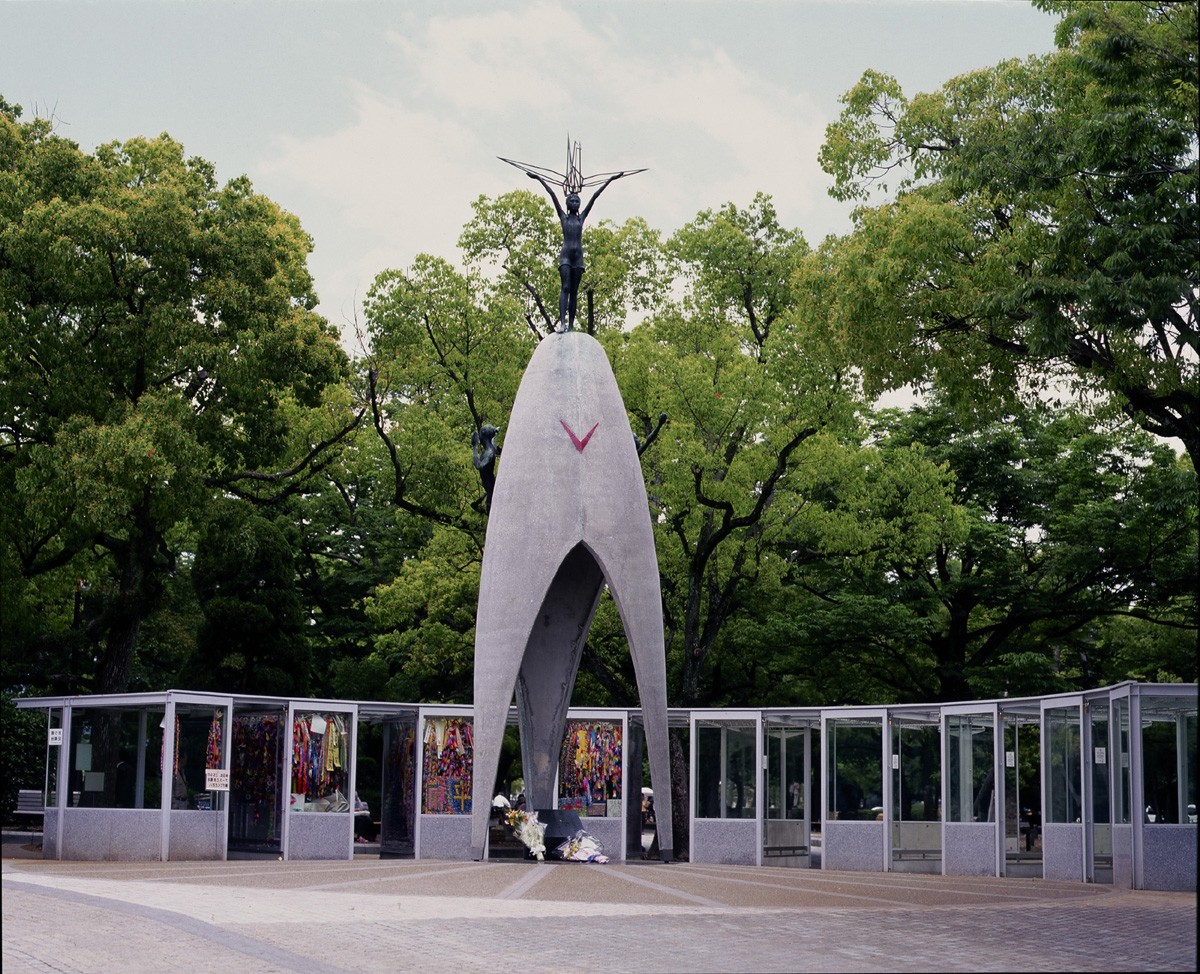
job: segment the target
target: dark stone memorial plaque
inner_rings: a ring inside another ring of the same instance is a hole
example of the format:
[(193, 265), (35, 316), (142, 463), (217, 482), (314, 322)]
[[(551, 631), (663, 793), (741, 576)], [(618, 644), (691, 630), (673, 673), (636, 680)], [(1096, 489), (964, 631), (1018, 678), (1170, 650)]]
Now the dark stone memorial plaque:
[(561, 858), (556, 849), (584, 828), (580, 818), (575, 810), (538, 809), (536, 813), (540, 822), (545, 826), (545, 858), (549, 860)]

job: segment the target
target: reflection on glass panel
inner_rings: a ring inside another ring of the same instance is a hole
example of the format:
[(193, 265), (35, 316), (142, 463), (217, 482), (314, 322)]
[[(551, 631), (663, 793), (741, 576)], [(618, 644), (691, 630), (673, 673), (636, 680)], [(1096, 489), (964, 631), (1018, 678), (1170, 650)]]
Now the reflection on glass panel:
[(804, 758), (805, 730), (791, 728), (771, 727), (766, 730), (768, 764), (766, 818), (771, 819), (801, 819), (804, 815)]
[(1142, 741), (1144, 776), (1144, 792), (1147, 805), (1145, 810), (1146, 822), (1152, 824), (1179, 823), (1177, 798), (1178, 786), (1176, 737), (1175, 721), (1152, 721), (1143, 726)]
[(849, 720), (832, 720), (828, 722), (827, 810), (830, 818), (845, 820), (874, 820), (880, 817), (882, 810), (882, 749), (883, 731), (881, 717)]
[(941, 737), (938, 725), (918, 724), (903, 724), (898, 721), (893, 725), (892, 764), (892, 821), (940, 821), (940, 798), (941, 760), (939, 749)]
[(1110, 823), (1109, 794), (1109, 773), (1110, 763), (1108, 751), (1108, 703), (1092, 703), (1090, 713), (1092, 751), (1091, 760), (1093, 823), (1104, 824)]
[(416, 719), (410, 717), (388, 721), (384, 726), (384, 739), (380, 820), (380, 833), (381, 853), (388, 855), (411, 854), (413, 849), (416, 765), (415, 749)]
[(223, 790), (210, 790), (207, 771), (223, 769), (224, 742), (228, 732), (225, 707), (177, 705), (175, 711), (175, 753), (172, 760), (172, 809), (209, 811), (222, 809), (228, 793)]
[(1116, 805), (1113, 818), (1115, 823), (1130, 824), (1132, 820), (1132, 799), (1130, 723), (1128, 698), (1118, 698), (1112, 704), (1113, 739), (1117, 752), (1114, 756), (1114, 764), (1116, 779), (1114, 793)]
[(753, 818), (755, 814), (755, 779), (756, 773), (755, 750), (756, 736), (754, 726), (726, 727), (726, 753), (722, 818)]
[(1080, 769), (1082, 740), (1079, 707), (1048, 708), (1045, 712), (1047, 766), (1046, 771), (1047, 791), (1047, 806), (1050, 823), (1073, 823), (1081, 820)]
[(1144, 770), (1145, 820), (1153, 824), (1195, 824), (1197, 819), (1195, 778), (1197, 709), (1195, 697), (1158, 696), (1144, 695), (1141, 703), (1143, 766)]
[(995, 724), (991, 714), (967, 714), (947, 716), (947, 761), (949, 810), (946, 821), (955, 822), (995, 821), (995, 787), (994, 764)]
[(1039, 854), (1041, 846), (1040, 727), (1034, 719), (1010, 715), (1005, 718), (1004, 735), (1005, 815), (1006, 853), (1027, 857)]
[(721, 756), (722, 728), (715, 726), (697, 726), (696, 812), (697, 818), (721, 818)]
[(783, 805), (786, 793), (786, 777), (782, 765), (784, 728), (769, 727), (765, 728), (765, 745), (767, 753), (766, 768), (766, 818), (777, 819), (783, 817)]
[[(50, 709), (48, 722), (46, 771), (45, 784), (43, 795), (43, 804), (48, 807), (55, 807), (58, 803), (57, 786), (59, 757), (62, 747), (67, 746), (63, 741), (63, 712), (62, 707)], [(50, 743), (57, 739), (57, 744)]]
[(1182, 791), (1185, 805), (1185, 819), (1187, 824), (1197, 824), (1196, 768), (1197, 764), (1197, 712), (1193, 703), (1193, 709), (1183, 718), (1184, 752), (1184, 759), (1181, 763), (1182, 771), (1184, 778)]
[[(162, 795), (163, 755), (163, 711), (113, 708), (75, 708), (73, 712), (68, 766), (70, 793), (67, 804), (78, 807), (113, 808), (159, 807)], [(201, 748), (197, 758), (202, 767), (203, 753)], [(188, 753), (185, 747), (181, 752), (185, 761)], [(179, 766), (173, 760), (171, 771)]]
[(753, 818), (755, 814), (756, 750), (756, 736), (754, 724), (750, 722), (735, 722), (724, 724), (702, 724), (697, 727), (697, 774), (696, 815), (700, 818)]
[(815, 726), (811, 731), (810, 752), (812, 756), (812, 763), (810, 767), (811, 776), (810, 780), (811, 788), (810, 802), (812, 811), (812, 828), (819, 833), (821, 826), (821, 818), (822, 798), (824, 790), (824, 778), (820, 772), (821, 736), (820, 726)]
[(230, 848), (266, 851), (279, 851), (282, 831), (281, 817), (285, 782), (284, 757), (286, 734), (286, 711), (281, 708), (262, 711), (235, 712), (231, 734)]

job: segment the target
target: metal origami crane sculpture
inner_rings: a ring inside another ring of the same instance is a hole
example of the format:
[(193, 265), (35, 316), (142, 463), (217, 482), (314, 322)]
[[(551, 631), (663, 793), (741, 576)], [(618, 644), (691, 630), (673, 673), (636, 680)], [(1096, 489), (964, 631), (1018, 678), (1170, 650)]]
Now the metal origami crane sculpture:
[[(600, 344), (591, 336), (569, 329), (544, 337), (532, 357), (518, 389), (505, 438), (503, 460), (495, 480), (484, 552), (476, 628), (474, 687), (474, 752), (472, 857), (484, 858), (489, 814), (508, 711), (516, 694), (527, 804), (530, 809), (553, 808), (555, 781), (568, 709), (587, 633), (605, 584), (611, 592), (627, 636), (637, 680), (652, 780), (664, 795), (669, 793), (670, 776), (662, 606), (656, 552), (638, 450), (612, 369)], [(672, 824), (669, 800), (656, 807), (660, 854), (665, 862), (672, 858)], [(568, 165), (564, 186), (587, 186), (576, 165)]]
[[(578, 142), (572, 144), (568, 136), (566, 173), (562, 173), (501, 157), (501, 160), (526, 172), (529, 177), (541, 183), (553, 202), (563, 230), (563, 244), (559, 258), (559, 268), (562, 285), (560, 294), (558, 331), (573, 330), (576, 316), (579, 284), (584, 272), (582, 237), (583, 226), (596, 200), (608, 185), (617, 179), (645, 171), (641, 169), (597, 174), (584, 177), (581, 167), (581, 148)], [(580, 213), (581, 200), (579, 194), (583, 189), (594, 185), (599, 187)], [(564, 198), (561, 204), (551, 182), (561, 186)]]

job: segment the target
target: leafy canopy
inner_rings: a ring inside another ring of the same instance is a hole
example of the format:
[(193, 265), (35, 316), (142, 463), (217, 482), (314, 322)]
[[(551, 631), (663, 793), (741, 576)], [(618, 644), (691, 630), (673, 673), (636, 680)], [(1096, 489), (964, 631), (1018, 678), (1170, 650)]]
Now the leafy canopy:
[(244, 176), (219, 186), (211, 163), (184, 155), (183, 147), (166, 135), (110, 143), (87, 155), (42, 119), (22, 123), (18, 107), (0, 104), (0, 357), (6, 370), (0, 388), (0, 480), (7, 498), (3, 540), (6, 562), (19, 572), (8, 593), (19, 598), (52, 577), (63, 603), (75, 578), (89, 582), (88, 643), (103, 645), (93, 687), (106, 691), (124, 690), (132, 677), (140, 625), (158, 604), (177, 555), (219, 491), (266, 504), (295, 489), (354, 422), (342, 389), (348, 363), (331, 327), (311, 310), (317, 301), (305, 262), (312, 243), (295, 218), (255, 192)]
[(962, 400), (990, 399), (1002, 413), (1021, 393), (1074, 390), (1102, 398), (1156, 435), (1178, 439), (1200, 470), (1200, 354), (1197, 208), (1198, 76), (1196, 4), (1056, 2), (1040, 5), (1064, 16), (1056, 34), (1060, 50), (1048, 56), (1006, 62), (952, 79), (939, 90), (907, 98), (893, 78), (870, 70), (844, 98), (844, 112), (828, 130), (820, 162), (835, 179), (834, 196), (862, 201), (852, 235), (829, 243), (826, 260), (837, 275), (839, 298), (831, 330), (844, 345), (854, 341), (871, 390), (933, 382)]

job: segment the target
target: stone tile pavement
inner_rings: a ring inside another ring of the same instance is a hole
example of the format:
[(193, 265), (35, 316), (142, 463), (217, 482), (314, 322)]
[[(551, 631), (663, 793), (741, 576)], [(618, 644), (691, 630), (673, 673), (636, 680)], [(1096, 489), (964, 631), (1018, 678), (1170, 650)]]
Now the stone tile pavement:
[(4, 974), (32, 972), (151, 972), (196, 969), (247, 972), (419, 972), (780, 971), (1194, 971), (1196, 967), (1196, 897), (1192, 894), (1117, 891), (1109, 887), (1022, 879), (964, 879), (914, 874), (878, 874), (686, 864), (459, 863), (358, 858), (351, 862), (89, 863), (10, 858), (7, 845), (1, 871)]

